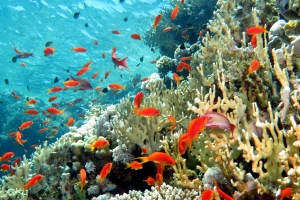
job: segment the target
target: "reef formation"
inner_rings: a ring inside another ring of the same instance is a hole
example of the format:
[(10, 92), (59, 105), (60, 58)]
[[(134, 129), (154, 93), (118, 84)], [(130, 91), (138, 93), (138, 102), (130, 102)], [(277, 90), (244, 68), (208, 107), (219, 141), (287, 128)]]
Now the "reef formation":
[[(292, 188), (291, 198), (300, 199), (300, 161), (299, 157), (300, 139), (300, 92), (298, 38), (294, 36), (299, 21), (293, 22), (277, 21), (273, 14), (277, 12), (274, 1), (245, 1), (241, 0), (231, 1), (219, 0), (216, 4), (218, 8), (207, 25), (208, 32), (183, 51), (180, 47), (168, 51), (175, 52), (175, 59), (163, 55), (156, 64), (160, 74), (174, 71), (181, 57), (186, 56), (193, 57), (189, 64), (193, 69), (184, 75), (185, 80), (175, 86), (172, 82), (168, 88), (159, 74), (152, 74), (148, 81), (143, 82), (141, 89), (145, 95), (141, 107), (154, 107), (160, 111), (160, 115), (149, 117), (134, 115), (134, 107), (129, 96), (122, 99), (119, 104), (106, 106), (94, 105), (87, 114), (85, 122), (81, 127), (70, 127), (70, 131), (50, 145), (38, 146), (29, 160), (24, 156), (20, 165), (15, 165), (15, 174), (3, 177), (0, 193), (0, 199), (119, 199), (200, 199), (204, 191), (209, 189), (214, 190), (214, 199), (220, 199), (219, 188), (234, 199), (272, 199), (280, 197), (286, 188)], [(183, 155), (178, 148), (180, 139), (193, 119), (206, 115), (208, 111), (215, 112), (229, 120), (236, 127), (233, 131), (220, 127), (206, 127)], [(141, 170), (124, 169), (126, 165), (141, 155), (143, 149), (147, 149), (148, 154), (158, 151), (165, 152), (175, 160), (176, 164), (165, 168), (163, 175), (164, 183), (150, 188), (144, 181), (149, 176), (155, 177), (156, 163), (146, 163)], [(270, 33), (258, 34), (255, 48), (250, 43), (250, 38), (243, 32), (249, 27), (266, 24)], [(21, 187), (36, 174), (43, 174), (45, 178), (37, 185), (26, 190)], [(113, 162), (111, 172), (101, 183), (96, 179), (104, 164)], [(90, 146), (96, 139), (106, 138), (111, 144), (102, 149), (92, 151)], [(76, 182), (80, 181), (79, 174), (80, 169), (85, 169), (87, 177), (82, 190)], [(259, 61), (260, 65), (259, 69), (250, 74), (248, 69), (254, 59)], [(170, 129), (169, 115), (176, 119), (176, 126)], [(299, 4), (290, 2), (289, 9), (297, 11)], [(149, 35), (147, 40), (157, 40)]]

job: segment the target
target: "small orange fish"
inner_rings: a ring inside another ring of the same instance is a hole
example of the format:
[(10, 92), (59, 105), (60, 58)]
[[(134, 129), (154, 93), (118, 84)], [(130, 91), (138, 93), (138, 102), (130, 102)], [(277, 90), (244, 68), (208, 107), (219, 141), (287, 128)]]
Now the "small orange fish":
[(92, 75), (92, 79), (95, 79), (98, 75), (100, 73), (97, 72)]
[(102, 58), (104, 59), (106, 56), (106, 52), (102, 52)]
[(59, 107), (60, 105), (56, 103), (52, 103), (51, 105), (55, 107)]
[(155, 64), (157, 61), (158, 60), (153, 60), (152, 59), (151, 64)]
[(51, 96), (48, 100), (48, 102), (51, 102), (57, 99), (57, 96)]
[(68, 126), (70, 126), (75, 122), (74, 118), (70, 117), (68, 120), (68, 122), (64, 125)]
[(171, 20), (173, 20), (177, 17), (179, 10), (179, 6), (177, 5), (173, 10), (171, 14)]
[(184, 69), (188, 69), (190, 72), (192, 70), (191, 66), (188, 64), (184, 62), (180, 62), (177, 67), (176, 70), (176, 72), (178, 72)]
[(169, 127), (171, 130), (173, 132), (176, 126), (176, 121), (174, 117), (170, 115), (168, 115), (168, 119), (171, 123), (172, 125)]
[(189, 56), (190, 57), (181, 57), (180, 60), (183, 61), (189, 60), (193, 60), (193, 58)]
[(91, 65), (92, 61), (91, 59), (90, 61), (86, 62), (83, 66), (82, 68), (87, 68)]
[(219, 193), (220, 197), (224, 198), (226, 200), (233, 200), (235, 199), (231, 197), (224, 192), (219, 188), (217, 183), (215, 179), (213, 179), (213, 181), (215, 185), (217, 188), (217, 192)]
[(36, 104), (36, 100), (32, 99), (30, 100), (25, 103), (27, 107), (27, 105), (32, 105)]
[(64, 114), (64, 110), (66, 109), (61, 110), (51, 107), (52, 108), (48, 108), (47, 111), (51, 114), (59, 115), (60, 114)]
[(143, 78), (142, 77), (141, 82), (148, 81), (150, 79), (148, 78)]
[(141, 162), (142, 164), (147, 162), (152, 161), (156, 163), (159, 163), (163, 165), (175, 165), (176, 163), (174, 159), (172, 157), (165, 153), (161, 152), (155, 152), (151, 154), (147, 157), (141, 157), (135, 158), (141, 160)]
[(8, 164), (3, 164), (0, 166), (0, 170), (5, 172), (10, 171), (10, 165)]
[(158, 187), (158, 192), (160, 192), (160, 187), (163, 183), (163, 175), (159, 173), (157, 175), (156, 173), (156, 178), (155, 183)]
[(250, 74), (254, 71), (258, 70), (258, 69), (260, 66), (260, 64), (258, 60), (253, 60), (251, 65), (248, 69), (248, 76)]
[(10, 161), (10, 159), (16, 154), (12, 152), (7, 152), (3, 154), (0, 158), (0, 162), (5, 161)]
[(202, 192), (201, 200), (213, 200), (214, 196), (214, 191), (209, 189), (207, 189)]
[(178, 84), (178, 87), (180, 85), (180, 81), (182, 78), (183, 77), (179, 77), (177, 73), (173, 73), (173, 77), (174, 81)]
[(116, 50), (116, 47), (113, 47), (112, 50), (112, 52), (116, 52), (117, 48)]
[(33, 144), (29, 147), (33, 149), (34, 148), (40, 146), (37, 144)]
[(133, 104), (135, 109), (139, 109), (140, 107), (140, 105), (142, 102), (144, 94), (143, 92), (138, 92), (135, 97), (134, 100)]
[(289, 187), (285, 187), (287, 188), (284, 188), (281, 192), (279, 196), (279, 200), (281, 200), (286, 197), (291, 197), (291, 194), (292, 196), (294, 192), (293, 188)]
[(199, 33), (199, 37), (202, 38), (203, 37), (203, 33), (200, 29)]
[(108, 87), (115, 90), (125, 90), (125, 86), (123, 86), (119, 84), (113, 83), (114, 84), (109, 84)]
[(81, 169), (80, 172), (80, 181), (75, 183), (74, 185), (77, 184), (79, 184), (81, 189), (81, 191), (82, 191), (86, 181), (86, 171), (83, 169)]
[(98, 102), (100, 101), (96, 99), (94, 99), (92, 100), (90, 101), (94, 103), (96, 102)]
[(39, 130), (38, 129), (38, 133), (42, 133), (47, 131), (49, 129), (47, 128), (43, 128)]
[(97, 46), (98, 45), (98, 41), (96, 40), (92, 41), (95, 43), (93, 44)]
[(192, 141), (196, 141), (200, 132), (203, 132), (204, 129), (206, 124), (208, 123), (209, 117), (208, 117), (204, 115), (203, 116), (193, 119), (189, 124), (187, 130), (188, 137), (186, 141), (186, 143), (191, 150)]
[(88, 67), (86, 67), (79, 69), (76, 75), (79, 76), (83, 75), (84, 74), (89, 70), (91, 69), (89, 65)]
[(144, 181), (150, 186), (154, 186), (155, 184), (155, 179), (153, 179), (150, 175), (146, 180), (142, 180)]
[(75, 105), (74, 104), (70, 102), (66, 102), (66, 105), (71, 107)]
[(121, 34), (121, 32), (117, 30), (112, 30), (113, 35), (114, 34), (118, 34), (117, 35)]
[(135, 111), (135, 115), (140, 115), (146, 117), (150, 117), (155, 116), (160, 114), (160, 111), (156, 109), (151, 107), (147, 107), (147, 108), (140, 109), (136, 109)]
[(81, 118), (85, 118), (85, 115), (83, 114), (79, 114), (77, 115)]
[(93, 151), (95, 149), (102, 149), (109, 145), (109, 141), (105, 139), (100, 139), (95, 141), (89, 146), (91, 147), (91, 151)]
[(99, 175), (99, 178), (98, 179), (101, 184), (102, 182), (102, 180), (107, 177), (107, 176), (110, 172), (112, 168), (112, 163), (107, 163), (102, 169)]
[(21, 97), (16, 95), (14, 96), (13, 97), (13, 98), (18, 99)]
[(251, 40), (251, 45), (253, 49), (256, 48), (257, 44), (257, 39), (256, 35), (252, 35)]
[(110, 70), (106, 72), (105, 75), (105, 79), (107, 79), (111, 71)]
[(23, 135), (21, 132), (17, 131), (15, 133), (15, 138), (17, 143), (23, 146), (23, 144), (21, 140), (21, 139)]
[(50, 55), (53, 55), (54, 53), (55, 48), (53, 47), (46, 47), (44, 50), (44, 56), (46, 57)]
[(48, 88), (48, 93), (59, 92), (63, 89), (59, 86), (54, 86), (53, 88), (49, 89)]
[(50, 121), (46, 120), (41, 123), (43, 124), (48, 124), (49, 122)]
[(163, 165), (159, 163), (157, 165), (157, 174), (163, 174), (164, 169), (164, 165)]
[(26, 67), (26, 64), (23, 62), (21, 62), (20, 65), (24, 67)]
[(126, 168), (124, 169), (126, 169), (130, 168), (136, 170), (144, 168), (142, 167), (144, 166), (140, 163), (136, 161), (131, 162), (133, 163), (126, 163)]
[(183, 29), (185, 30), (182, 30), (181, 35), (185, 35), (186, 34), (188, 30), (187, 29)]
[(141, 156), (142, 155), (144, 155), (148, 153), (148, 149), (146, 147), (142, 147), (141, 151), (142, 150)]
[[(16, 141), (12, 144), (16, 145), (20, 145), (25, 146), (23, 145), (26, 141), (27, 143), (27, 140), (19, 140), (21, 141)], [(26, 152), (25, 151), (25, 153), (26, 153)]]
[(245, 31), (246, 34), (251, 35), (266, 33), (268, 33), (268, 32), (264, 27), (258, 26), (254, 26), (249, 28)]
[(132, 38), (136, 40), (141, 40), (141, 36), (139, 34), (135, 33), (133, 33), (132, 35), (131, 33), (131, 38)]
[(39, 112), (37, 110), (33, 109), (30, 109), (26, 110), (23, 112), (29, 115), (37, 115)]
[(158, 14), (155, 18), (153, 24), (153, 28), (156, 29), (156, 28), (160, 22), (162, 18), (162, 14)]
[(22, 123), (19, 128), (21, 130), (27, 129), (28, 128), (35, 123), (32, 121), (27, 121), (23, 123)]
[(8, 137), (12, 138), (16, 136), (16, 132), (10, 132), (8, 135)]
[(181, 36), (182, 38), (186, 40), (190, 40), (189, 37), (189, 35), (185, 35), (187, 36)]
[(80, 85), (80, 82), (78, 81), (73, 80), (69, 80), (64, 82), (65, 87), (70, 88), (71, 87), (75, 87)]
[(75, 47), (71, 49), (73, 52), (79, 52), (80, 53), (85, 52), (88, 50), (86, 48), (82, 47)]
[(163, 32), (168, 32), (174, 29), (172, 28), (174, 27), (167, 27), (163, 29)]

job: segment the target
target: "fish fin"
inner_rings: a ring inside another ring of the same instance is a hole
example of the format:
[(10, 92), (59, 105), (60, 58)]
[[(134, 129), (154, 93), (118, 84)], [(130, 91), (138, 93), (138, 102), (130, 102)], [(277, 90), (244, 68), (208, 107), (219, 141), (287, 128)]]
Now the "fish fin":
[(130, 168), (130, 164), (126, 162), (125, 165), (126, 163), (126, 168), (124, 169), (126, 169)]
[(20, 186), (25, 190), (29, 189), (28, 188), (28, 186), (26, 185), (22, 185), (24, 186)]
[(140, 163), (142, 164), (146, 162), (148, 162), (148, 157), (138, 157), (134, 159), (134, 160), (138, 159), (142, 161)]

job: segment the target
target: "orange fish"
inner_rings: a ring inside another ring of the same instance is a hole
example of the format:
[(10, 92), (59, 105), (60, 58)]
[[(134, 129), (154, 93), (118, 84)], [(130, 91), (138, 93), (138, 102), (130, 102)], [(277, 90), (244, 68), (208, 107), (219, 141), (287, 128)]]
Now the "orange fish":
[(49, 122), (50, 121), (46, 120), (41, 123), (43, 124), (48, 124)]
[(153, 24), (153, 28), (156, 29), (156, 28), (160, 22), (162, 18), (162, 14), (158, 14), (155, 18)]
[(80, 70), (79, 69), (76, 75), (79, 76), (83, 75), (84, 74), (89, 70), (91, 69), (90, 66), (82, 68)]
[(66, 105), (69, 106), (74, 106), (74, 104), (70, 102), (66, 102)]
[(164, 169), (164, 165), (163, 165), (159, 163), (157, 165), (157, 174), (163, 174)]
[(294, 192), (293, 188), (289, 187), (285, 187), (287, 188), (284, 188), (281, 192), (279, 196), (279, 200), (281, 200), (286, 197), (291, 197), (291, 196)]
[(23, 62), (21, 62), (20, 65), (24, 67), (26, 67), (26, 64)]
[(136, 161), (131, 162), (133, 163), (126, 163), (126, 168), (124, 169), (130, 168), (136, 170), (144, 168), (142, 167), (144, 166), (140, 163)]
[(147, 107), (147, 108), (140, 109), (136, 109), (135, 111), (135, 115), (139, 115), (147, 117), (150, 117), (155, 116), (160, 114), (160, 111), (156, 109), (151, 107)]
[(94, 100), (91, 100), (91, 102), (98, 102), (100, 101), (96, 99), (92, 99)]
[(83, 66), (82, 68), (87, 68), (91, 65), (92, 61), (91, 59), (90, 61), (86, 62)]
[(106, 56), (106, 52), (102, 52), (102, 58), (104, 59)]
[(21, 130), (27, 129), (28, 128), (35, 123), (32, 121), (27, 121), (23, 123), (22, 123), (19, 128)]
[(14, 51), (19, 54), (23, 53), (15, 46), (14, 47)]
[[(23, 145), (26, 141), (27, 143), (27, 140), (19, 140), (21, 141), (16, 141), (12, 144), (16, 145), (20, 145), (25, 146)], [(25, 151), (25, 153), (26, 153), (26, 152)]]
[(200, 29), (199, 33), (199, 37), (202, 38), (203, 34), (203, 33)]
[(177, 67), (176, 70), (176, 72), (178, 72), (184, 69), (188, 69), (190, 72), (192, 70), (191, 66), (188, 64), (184, 62), (180, 62)]
[(217, 183), (216, 180), (213, 180), (214, 183), (217, 188), (217, 192), (218, 192), (220, 197), (224, 198), (226, 200), (233, 200), (235, 199), (231, 197), (224, 192), (219, 188)]
[(0, 166), (0, 170), (5, 172), (10, 171), (10, 165), (8, 164), (3, 164)]
[(61, 106), (60, 105), (56, 103), (52, 103), (52, 106), (57, 107)]
[(152, 59), (151, 64), (155, 64), (157, 61), (158, 60), (153, 60)]
[(39, 174), (37, 174), (37, 175), (33, 177), (28, 181), (26, 185), (22, 186), (22, 188), (24, 188), (26, 190), (29, 188), (34, 186), (40, 183), (44, 177), (43, 175)]
[(69, 81), (65, 81), (64, 84), (66, 87), (70, 88), (71, 87), (75, 87), (80, 85), (80, 82), (79, 81), (71, 80), (67, 80)]
[(48, 102), (51, 102), (57, 99), (57, 96), (51, 96), (48, 100)]
[(16, 95), (14, 96), (13, 97), (13, 98), (18, 99), (21, 97)]
[(141, 102), (142, 104), (143, 96), (144, 96), (143, 92), (138, 92), (135, 97), (134, 100), (133, 105), (134, 103), (134, 108), (137, 109), (141, 108), (140, 107)]
[(114, 34), (117, 34), (118, 35), (122, 33), (117, 30), (112, 30), (113, 35)]
[(192, 142), (192, 141), (196, 141), (200, 132), (203, 132), (204, 129), (206, 124), (208, 123), (209, 117), (205, 116), (202, 116), (192, 120), (189, 124), (187, 129), (188, 139), (189, 140), (187, 144), (189, 148), (191, 148)]
[(51, 107), (52, 108), (48, 108), (47, 111), (51, 114), (59, 115), (60, 114), (64, 114), (64, 110), (66, 109), (61, 110)]
[(17, 131), (16, 130), (15, 135), (16, 142), (23, 146), (23, 144), (21, 140), (21, 139), (23, 135), (21, 132)]
[(110, 70), (106, 72), (105, 75), (105, 79), (107, 79), (111, 71)]
[(182, 78), (183, 77), (179, 77), (177, 73), (173, 73), (173, 77), (174, 81), (178, 84), (178, 87), (180, 85), (180, 81)]
[(100, 139), (95, 141), (89, 146), (91, 147), (91, 151), (93, 151), (95, 149), (102, 149), (109, 145), (109, 141), (105, 139)]
[(151, 184), (151, 186), (155, 185), (155, 181), (150, 175), (146, 180), (142, 180), (144, 181), (150, 186)]
[(136, 40), (141, 40), (141, 36), (139, 34), (135, 33), (133, 33), (132, 35), (131, 33), (131, 38), (132, 38)]
[(158, 192), (160, 192), (160, 187), (163, 183), (163, 175), (159, 173), (157, 174), (156, 175), (156, 179), (155, 183), (158, 187)]
[(80, 181), (75, 183), (75, 184), (79, 184), (81, 189), (81, 191), (82, 191), (86, 181), (86, 171), (83, 169), (81, 169), (80, 172)]
[(189, 136), (188, 133), (185, 133), (181, 135), (178, 141), (178, 148), (179, 152), (181, 155), (184, 154), (187, 148), (187, 144), (189, 140)]
[(44, 50), (44, 56), (46, 57), (50, 55), (53, 55), (54, 53), (55, 48), (53, 47), (46, 47)]
[(186, 29), (182, 31), (181, 34), (182, 35), (186, 34), (188, 30)]
[(88, 50), (86, 48), (82, 47), (75, 47), (71, 49), (73, 52), (79, 52), (80, 53), (85, 52)]
[(54, 86), (53, 88), (49, 89), (48, 88), (48, 93), (59, 92), (63, 89), (59, 86)]
[(12, 152), (7, 152), (3, 154), (0, 158), (0, 162), (5, 161), (10, 161), (10, 159), (16, 154)]
[(214, 196), (214, 191), (209, 189), (207, 189), (203, 191), (202, 194), (201, 199), (204, 200), (213, 200)]
[(254, 26), (249, 28), (245, 31), (246, 34), (251, 35), (266, 33), (268, 33), (268, 32), (264, 27), (258, 26)]
[(176, 121), (174, 117), (170, 115), (168, 115), (168, 119), (171, 123), (172, 125), (169, 127), (171, 130), (173, 132), (176, 126)]
[(163, 32), (168, 32), (174, 29), (172, 28), (174, 27), (167, 27), (163, 29)]
[(37, 115), (39, 112), (37, 110), (33, 109), (30, 109), (26, 110), (23, 112), (29, 115)]
[(193, 58), (189, 56), (190, 57), (181, 57), (180, 60), (183, 61), (189, 60), (193, 60)]
[(39, 130), (38, 129), (38, 133), (42, 133), (47, 131), (49, 129), (47, 128), (43, 128)]
[(8, 134), (8, 138), (9, 136), (11, 138), (16, 136), (16, 132), (11, 132)]
[(37, 144), (33, 144), (29, 147), (33, 149), (34, 148), (40, 146)]
[(107, 177), (107, 176), (110, 172), (112, 167), (112, 163), (107, 163), (102, 169), (99, 175), (99, 178), (98, 179), (101, 184), (102, 182), (102, 180)]
[(113, 83), (114, 84), (109, 84), (108, 87), (114, 90), (125, 90), (125, 86), (123, 86), (119, 84)]
[(116, 52), (117, 48), (116, 50), (116, 47), (113, 47), (112, 50), (112, 52)]
[(173, 10), (171, 14), (171, 20), (173, 20), (177, 17), (179, 10), (179, 6), (177, 5)]
[(154, 163), (159, 163), (163, 165), (175, 165), (176, 162), (175, 161), (172, 157), (165, 153), (161, 152), (155, 152), (151, 154), (147, 157), (139, 157), (135, 159), (139, 159), (141, 160), (141, 164), (151, 161), (156, 162)]
[(257, 39), (256, 35), (252, 35), (251, 40), (251, 45), (253, 49), (256, 48), (257, 44)]
[(92, 41), (95, 43), (93, 44), (97, 46), (98, 45), (98, 41), (96, 40)]
[(85, 118), (85, 115), (83, 114), (79, 114), (77, 115), (81, 118)]
[(92, 79), (95, 79), (98, 75), (100, 73), (97, 72), (92, 75)]
[(70, 117), (68, 120), (68, 122), (64, 125), (68, 126), (70, 126), (75, 122), (74, 118)]
[(25, 103), (27, 105), (25, 106), (30, 105), (36, 104), (36, 100), (32, 99), (30, 100)]
[(254, 71), (258, 70), (258, 69), (260, 66), (260, 64), (258, 60), (253, 60), (251, 65), (248, 69), (248, 76), (250, 74)]
[(142, 78), (141, 80), (142, 82), (147, 81), (150, 79), (148, 78)]
[(147, 154), (148, 153), (148, 149), (146, 147), (142, 147), (141, 151), (142, 150), (141, 156), (142, 155)]

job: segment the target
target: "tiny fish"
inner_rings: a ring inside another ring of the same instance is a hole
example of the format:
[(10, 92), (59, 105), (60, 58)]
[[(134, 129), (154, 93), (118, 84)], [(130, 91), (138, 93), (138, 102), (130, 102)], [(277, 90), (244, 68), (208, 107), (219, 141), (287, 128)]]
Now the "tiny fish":
[(88, 27), (89, 26), (88, 23), (85, 23), (85, 27)]
[(122, 77), (122, 75), (120, 74), (121, 79)]
[(10, 80), (6, 79), (4, 80), (5, 84), (9, 85), (9, 81)]
[(125, 22), (129, 21), (128, 20), (128, 17), (124, 17), (123, 20)]
[(27, 90), (30, 91), (28, 84), (27, 86)]
[(69, 74), (70, 71), (67, 69), (66, 70)]
[(140, 62), (143, 62), (144, 58), (144, 56), (140, 57)]
[(120, 3), (124, 2), (126, 0), (119, 0)]
[(57, 76), (56, 76), (54, 80), (54, 83), (57, 83), (59, 80)]
[(52, 45), (53, 41), (49, 41), (45, 43), (45, 47), (48, 47)]
[(15, 63), (17, 62), (17, 58), (19, 57), (15, 56), (13, 57), (12, 58), (12, 62)]
[(136, 66), (136, 67), (140, 66), (140, 64), (139, 62)]
[(151, 50), (154, 54), (155, 52), (155, 48), (153, 47), (151, 47)]
[(75, 12), (74, 14), (74, 18), (77, 19), (79, 17), (80, 13), (81, 12)]

